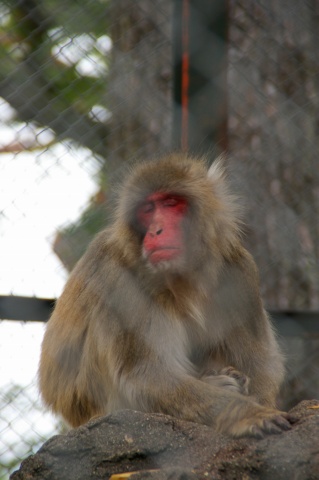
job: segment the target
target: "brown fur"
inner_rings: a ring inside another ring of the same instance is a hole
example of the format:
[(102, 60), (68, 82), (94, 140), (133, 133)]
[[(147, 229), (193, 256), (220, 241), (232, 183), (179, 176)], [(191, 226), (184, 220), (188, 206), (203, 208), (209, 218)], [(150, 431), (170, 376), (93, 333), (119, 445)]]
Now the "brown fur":
[[(49, 322), (43, 342), (39, 373), (39, 384), (44, 401), (54, 412), (61, 413), (72, 426), (80, 425), (92, 417), (124, 408), (166, 413), (183, 419), (201, 422), (233, 435), (259, 435), (288, 428), (284, 415), (274, 409), (276, 397), (284, 372), (282, 358), (270, 323), (260, 300), (257, 269), (251, 256), (241, 245), (239, 213), (236, 199), (229, 192), (222, 166), (215, 163), (208, 174), (204, 161), (181, 154), (173, 154), (152, 163), (141, 163), (131, 171), (120, 190), (112, 226), (98, 235), (73, 271)], [(185, 255), (176, 262), (163, 262), (158, 268), (150, 265), (141, 255), (142, 236), (136, 217), (136, 210), (145, 197), (155, 192), (175, 193), (187, 199), (189, 207), (184, 222)]]

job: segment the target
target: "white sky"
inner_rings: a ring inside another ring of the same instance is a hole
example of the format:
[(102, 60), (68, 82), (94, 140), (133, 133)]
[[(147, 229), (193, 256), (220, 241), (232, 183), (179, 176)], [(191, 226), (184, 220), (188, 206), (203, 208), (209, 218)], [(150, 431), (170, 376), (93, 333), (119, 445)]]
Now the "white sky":
[[(85, 149), (71, 149), (67, 143), (57, 145), (47, 152), (20, 153), (16, 155), (0, 153), (0, 294), (10, 294), (45, 297), (57, 297), (61, 292), (68, 274), (52, 250), (52, 244), (57, 228), (76, 220), (92, 195), (96, 193), (97, 187), (93, 177), (99, 168)], [(33, 401), (40, 401), (36, 386), (36, 375), (44, 326), (41, 322), (0, 321), (0, 395), (6, 393), (13, 384), (27, 387), (22, 396), (17, 399), (17, 405), (14, 409), (9, 405), (0, 411), (0, 456), (23, 456), (22, 437), (25, 445), (28, 436), (34, 437), (33, 428), (47, 438), (54, 432), (55, 420), (41, 408), (37, 409), (32, 408)], [(22, 411), (18, 413), (25, 396), (26, 406), (22, 405)], [(8, 427), (11, 418), (13, 428)], [(0, 143), (2, 130), (0, 125)], [(9, 450), (8, 443), (12, 446)]]
[[(86, 205), (88, 200), (96, 191), (97, 187), (93, 179), (97, 167), (84, 150), (77, 153), (78, 158), (66, 147), (59, 145), (50, 152), (38, 156), (33, 153), (21, 153), (16, 156), (9, 154), (0, 155), (0, 215), (0, 294), (10, 294), (45, 297), (55, 297), (59, 295), (65, 282), (67, 275), (61, 263), (52, 250), (52, 244), (57, 228), (75, 220)], [(42, 324), (33, 325), (33, 332), (37, 331), (41, 332), (34, 337), (26, 337), (26, 328), (15, 322), (7, 322), (6, 326), (0, 322), (0, 385), (7, 381), (9, 376), (11, 381), (28, 382), (34, 371), (34, 361), (32, 357), (37, 354), (37, 350), (42, 331)], [(21, 363), (21, 354), (10, 359), (10, 351), (16, 347), (27, 349), (31, 350)]]
[(47, 152), (38, 157), (33, 153), (21, 153), (15, 157), (9, 154), (0, 154), (0, 210), (3, 214), (0, 218), (0, 263), (1, 267), (0, 282), (0, 294), (7, 294), (13, 293), (18, 295), (55, 296), (60, 293), (66, 277), (63, 268), (56, 256), (52, 254), (52, 244), (57, 227), (75, 220), (91, 195), (98, 189), (91, 177), (94, 172), (94, 164), (88, 160), (83, 161), (84, 152), (78, 152), (80, 158), (76, 157), (62, 145), (57, 145), (52, 152)]

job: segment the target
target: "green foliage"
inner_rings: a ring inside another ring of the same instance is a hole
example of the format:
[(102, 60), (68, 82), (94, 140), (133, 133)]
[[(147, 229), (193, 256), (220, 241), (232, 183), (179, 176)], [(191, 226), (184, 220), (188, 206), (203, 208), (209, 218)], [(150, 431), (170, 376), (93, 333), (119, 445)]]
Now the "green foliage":
[(93, 32), (98, 37), (105, 34), (108, 29), (108, 20), (107, 9), (109, 2), (108, 0), (96, 0), (92, 1), (84, 0), (68, 0), (68, 2), (61, 0), (46, 0), (45, 4), (50, 14), (55, 17), (57, 22), (61, 25), (67, 25), (70, 33), (75, 34), (89, 33)]
[[(35, 122), (38, 126), (50, 127), (58, 141), (63, 133), (61, 122), (79, 126), (79, 128), (70, 128), (70, 138), (104, 157), (106, 150), (104, 142), (106, 138), (106, 130), (102, 118), (92, 118), (92, 110), (96, 105), (108, 108), (102, 103), (105, 97), (111, 41), (107, 35), (107, 1), (70, 1), (66, 3), (59, 0), (47, 0), (41, 3), (34, 0), (8, 0), (0, 5), (0, 95), (15, 109), (18, 121)], [(90, 131), (85, 137), (82, 131)]]

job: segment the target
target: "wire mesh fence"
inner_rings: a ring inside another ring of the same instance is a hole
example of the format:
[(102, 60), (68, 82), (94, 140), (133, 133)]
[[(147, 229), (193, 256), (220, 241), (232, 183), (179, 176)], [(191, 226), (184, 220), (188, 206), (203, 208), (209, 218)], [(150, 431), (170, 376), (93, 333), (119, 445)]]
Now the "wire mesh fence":
[[(173, 94), (174, 4), (167, 0), (130, 2), (126, 0), (97, 2), (20, 0), (0, 3), (0, 196), (0, 251), (1, 263), (0, 294), (54, 298), (59, 295), (69, 272), (97, 231), (107, 223), (108, 187), (113, 174), (134, 157), (148, 157), (173, 146), (174, 113)], [(308, 396), (319, 396), (318, 324), (319, 296), (319, 231), (317, 218), (319, 209), (318, 126), (319, 81), (318, 66), (319, 9), (316, 2), (252, 1), (229, 1), (224, 11), (228, 32), (222, 46), (226, 76), (214, 77), (214, 65), (207, 65), (214, 82), (225, 95), (224, 110), (211, 112), (217, 126), (227, 118), (227, 139), (233, 183), (246, 201), (246, 241), (260, 268), (262, 293), (268, 308), (282, 312), (284, 341), (289, 363), (284, 405)], [(4, 320), (0, 323), (0, 478), (5, 478), (21, 460), (62, 427), (59, 421), (44, 413), (36, 387), (36, 370), (44, 325), (38, 322), (21, 323)], [(199, 7), (202, 2), (190, 2), (190, 15), (199, 25), (203, 14)], [(311, 328), (308, 324), (307, 312), (312, 312)], [(210, 42), (221, 42), (220, 38), (209, 36)], [(286, 313), (299, 311), (299, 319)]]

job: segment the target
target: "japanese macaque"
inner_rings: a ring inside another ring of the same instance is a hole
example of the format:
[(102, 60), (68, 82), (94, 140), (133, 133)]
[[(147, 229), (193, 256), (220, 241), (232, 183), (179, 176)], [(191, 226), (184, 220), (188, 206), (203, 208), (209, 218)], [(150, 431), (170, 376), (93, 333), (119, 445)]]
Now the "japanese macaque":
[(241, 245), (237, 201), (229, 192), (222, 162), (218, 159), (207, 172), (206, 161), (181, 154), (172, 154), (156, 161), (140, 163), (131, 170), (120, 188), (113, 224), (98, 235), (72, 273), (49, 321), (43, 342), (39, 374), (40, 389), (45, 403), (74, 427), (81, 425), (93, 417), (107, 414), (120, 409), (132, 409), (148, 412), (159, 412), (214, 427), (217, 431), (238, 437), (245, 435), (262, 436), (266, 433), (278, 433), (291, 427), (286, 414), (275, 409), (275, 400), (284, 374), (283, 361), (273, 330), (261, 301), (256, 266), (251, 256)]

